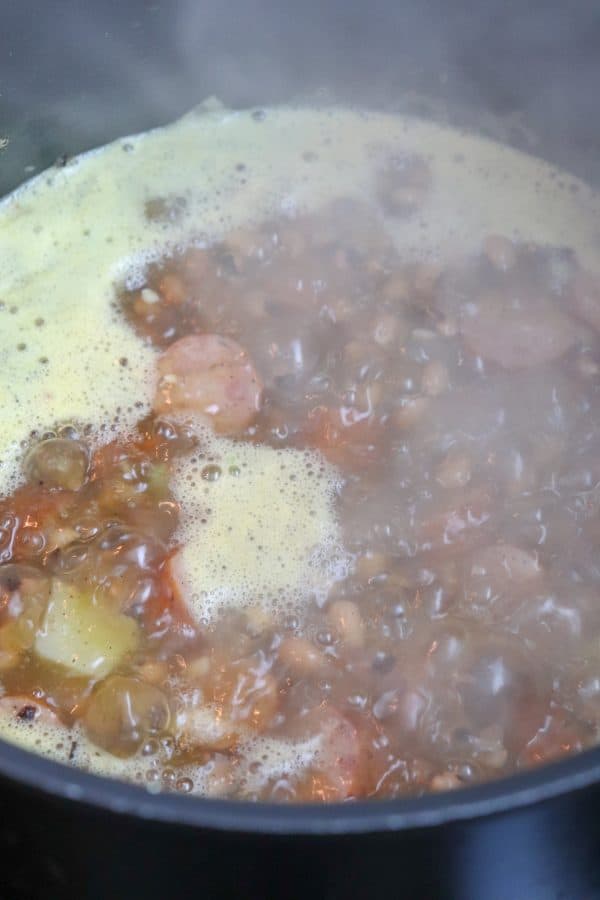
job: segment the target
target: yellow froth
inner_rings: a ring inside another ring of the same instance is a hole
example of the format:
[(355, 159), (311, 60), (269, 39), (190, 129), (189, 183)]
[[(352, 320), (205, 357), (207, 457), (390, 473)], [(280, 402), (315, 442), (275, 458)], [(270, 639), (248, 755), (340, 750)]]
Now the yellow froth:
[[(128, 430), (149, 410), (154, 388), (156, 351), (134, 334), (114, 307), (115, 283), (143, 284), (143, 268), (167, 248), (195, 240), (212, 241), (234, 229), (282, 213), (314, 210), (341, 196), (375, 204), (376, 175), (388, 155), (424, 155), (432, 167), (432, 188), (419, 212), (406, 219), (382, 218), (405, 258), (475, 251), (489, 232), (575, 248), (584, 264), (598, 271), (600, 201), (584, 183), (540, 161), (489, 141), (405, 117), (340, 109), (295, 109), (281, 107), (256, 118), (251, 112), (199, 108), (168, 127), (113, 143), (36, 178), (0, 203), (0, 496), (18, 483), (20, 459), (29, 437), (66, 421), (91, 425), (97, 441)], [(183, 507), (176, 566), (183, 593), (198, 621), (206, 621), (226, 607), (258, 604), (270, 610), (282, 608), (282, 596), (298, 604), (323, 593), (344, 564), (334, 512), (335, 474), (316, 454), (243, 445), (216, 438), (205, 442), (206, 459), (180, 463), (172, 484)], [(155, 785), (160, 784), (160, 764), (137, 757), (124, 762), (93, 746), (79, 728), (24, 721), (0, 712), (2, 737), (58, 760), (95, 772)], [(263, 739), (244, 749), (247, 759), (267, 757), (265, 771), (294, 772), (311, 763), (316, 750)], [(179, 219), (165, 223), (145, 217), (146, 202), (156, 198), (184, 198)], [(186, 768), (200, 794), (218, 790), (210, 765)], [(219, 464), (222, 476), (214, 482), (202, 477), (202, 467)]]
[(331, 582), (346, 570), (334, 508), (337, 479), (335, 469), (326, 463), (318, 453), (251, 445), (205, 435), (203, 457), (193, 456), (178, 465), (171, 485), (182, 509), (182, 520), (176, 538), (181, 546), (172, 566), (183, 598), (197, 621), (205, 624), (225, 609), (255, 606), (276, 614), (299, 608), (311, 598), (323, 599)]
[(81, 727), (76, 725), (70, 728), (57, 721), (53, 722), (45, 721), (43, 716), (33, 721), (22, 720), (12, 712), (2, 709), (0, 713), (0, 731), (3, 739), (26, 750), (32, 751), (61, 763), (85, 770), (94, 774), (143, 784), (151, 789), (153, 785), (160, 784), (160, 776), (162, 769), (162, 761), (145, 758), (139, 753), (128, 759), (114, 756), (91, 742)]
[[(597, 267), (599, 200), (584, 184), (542, 162), (496, 144), (428, 123), (396, 116), (338, 109), (295, 109), (281, 107), (256, 118), (251, 112), (199, 108), (168, 127), (119, 141), (78, 158), (31, 181), (0, 203), (0, 496), (18, 481), (22, 445), (33, 431), (40, 432), (64, 421), (91, 424), (100, 438), (101, 428), (127, 430), (149, 409), (154, 383), (155, 351), (134, 335), (113, 307), (115, 279), (135, 281), (147, 261), (170, 245), (196, 238), (214, 239), (234, 228), (282, 211), (311, 210), (341, 195), (373, 202), (375, 174), (386, 154), (424, 154), (433, 168), (433, 189), (418, 215), (387, 223), (399, 246), (410, 256), (477, 248), (488, 231), (575, 247), (586, 264)], [(178, 221), (148, 221), (144, 213), (146, 201), (158, 197), (185, 197), (186, 205)]]
[(68, 727), (58, 722), (48, 722), (42, 717), (33, 721), (22, 720), (12, 711), (1, 709), (0, 714), (0, 731), (3, 739), (22, 748), (78, 769), (83, 769), (93, 774), (138, 784), (155, 793), (164, 787), (163, 776), (165, 769), (176, 773), (177, 781), (188, 780), (187, 791), (202, 796), (225, 796), (236, 790), (243, 795), (258, 793), (271, 779), (280, 778), (298, 779), (319, 760), (320, 738), (316, 735), (301, 741), (295, 741), (261, 735), (248, 736), (239, 749), (239, 759), (210, 760), (203, 764), (191, 763), (173, 768), (166, 753), (159, 751), (149, 757), (139, 752), (128, 758), (116, 757), (94, 744), (80, 726)]

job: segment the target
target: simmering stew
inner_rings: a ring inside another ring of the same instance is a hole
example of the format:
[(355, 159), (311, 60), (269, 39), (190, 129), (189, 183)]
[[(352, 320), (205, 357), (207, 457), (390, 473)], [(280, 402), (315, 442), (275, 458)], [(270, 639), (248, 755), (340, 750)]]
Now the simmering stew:
[[(8, 737), (47, 752), (157, 789), (259, 800), (320, 801), (391, 797), (451, 789), (513, 772), (597, 744), (600, 719), (600, 286), (571, 248), (483, 232), (475, 246), (447, 257), (415, 258), (394, 244), (385, 221), (413, 221), (436, 179), (425, 154), (379, 160), (371, 200), (339, 198), (318, 210), (282, 212), (210, 240), (196, 237), (156, 254), (134, 277), (114, 280), (113, 311), (155, 355), (150, 410), (141, 410), (135, 428), (99, 436), (79, 421), (64, 421), (28, 439), (20, 483), (0, 501), (0, 701)], [(144, 211), (147, 223), (170, 225), (186, 213), (186, 196), (148, 196)], [(137, 363), (123, 355), (117, 363), (124, 370)]]

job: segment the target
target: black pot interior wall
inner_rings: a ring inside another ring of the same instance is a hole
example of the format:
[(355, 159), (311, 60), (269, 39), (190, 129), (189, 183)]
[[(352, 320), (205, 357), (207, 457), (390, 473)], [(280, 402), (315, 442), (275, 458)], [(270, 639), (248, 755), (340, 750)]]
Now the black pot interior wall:
[(324, 97), (447, 117), (545, 156), (590, 179), (600, 181), (600, 138), (594, 86), (600, 82), (600, 17), (595, 0), (530, 0), (484, 0), (476, 5), (466, 0), (370, 0), (305, 0), (283, 4), (275, 0), (176, 0), (170, 3), (153, 0), (64, 0), (59, 4), (28, 0), (3, 0), (0, 47), (0, 196), (65, 153), (72, 154), (119, 136), (165, 122), (213, 94), (232, 106), (243, 106)]

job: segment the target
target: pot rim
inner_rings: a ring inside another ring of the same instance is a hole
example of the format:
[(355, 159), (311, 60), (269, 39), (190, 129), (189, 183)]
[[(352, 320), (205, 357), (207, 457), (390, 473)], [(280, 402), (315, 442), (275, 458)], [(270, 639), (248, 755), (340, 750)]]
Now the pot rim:
[(186, 796), (174, 793), (151, 793), (144, 787), (89, 773), (35, 754), (0, 739), (0, 778), (75, 806), (80, 804), (117, 815), (124, 815), (151, 822), (228, 832), (286, 836), (291, 835), (363, 834), (402, 831), (415, 828), (429, 828), (464, 820), (481, 818), (541, 803), (568, 793), (576, 793), (600, 781), (600, 747), (590, 749), (564, 759), (497, 780), (440, 794), (429, 793), (420, 797), (325, 804), (283, 804), (237, 801)]

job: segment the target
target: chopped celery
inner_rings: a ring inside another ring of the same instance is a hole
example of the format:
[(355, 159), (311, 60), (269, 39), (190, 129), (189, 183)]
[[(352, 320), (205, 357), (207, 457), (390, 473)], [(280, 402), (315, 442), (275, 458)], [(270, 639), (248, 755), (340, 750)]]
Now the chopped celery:
[(68, 583), (55, 579), (52, 583), (52, 589), (45, 616), (35, 642), (35, 650), (40, 657), (65, 666), (78, 674), (102, 678), (115, 668), (126, 655), (134, 650), (138, 641), (138, 628), (133, 619), (97, 604), (89, 595), (82, 593)]

